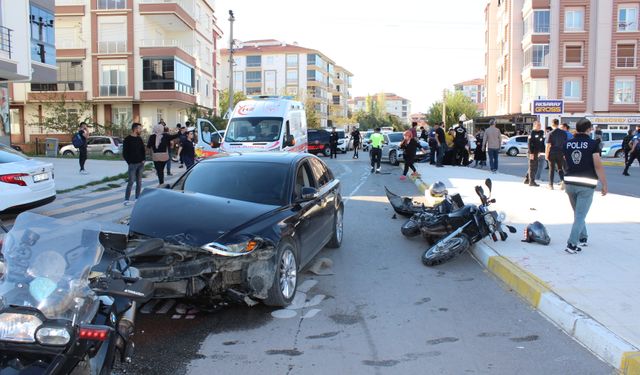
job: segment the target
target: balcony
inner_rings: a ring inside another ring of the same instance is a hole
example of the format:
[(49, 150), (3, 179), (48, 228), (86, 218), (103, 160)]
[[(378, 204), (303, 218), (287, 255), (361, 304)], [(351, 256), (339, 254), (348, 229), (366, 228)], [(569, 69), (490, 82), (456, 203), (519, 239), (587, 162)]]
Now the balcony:
[(159, 39), (142, 39), (140, 42), (140, 53), (141, 57), (175, 56), (181, 59), (192, 66), (196, 66), (196, 60), (192, 46), (188, 46), (183, 42), (179, 40)]
[(98, 53), (103, 54), (119, 54), (127, 52), (127, 41), (98, 41)]
[(193, 16), (193, 10), (190, 3), (182, 0), (139, 0), (139, 8), (140, 14), (150, 18), (151, 20), (160, 25), (166, 30), (174, 32), (195, 30), (196, 26), (196, 21)]
[(12, 30), (3, 26), (0, 26), (0, 56), (10, 59), (12, 58), (12, 40), (11, 36)]

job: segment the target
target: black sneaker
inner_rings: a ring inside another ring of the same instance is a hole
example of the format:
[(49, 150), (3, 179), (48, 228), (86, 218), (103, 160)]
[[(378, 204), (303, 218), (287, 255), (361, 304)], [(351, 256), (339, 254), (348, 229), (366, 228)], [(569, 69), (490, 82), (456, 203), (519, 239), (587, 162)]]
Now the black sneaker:
[(536, 187), (537, 187), (540, 185), (538, 184), (534, 181), (533, 181), (529, 183), (529, 186)]
[(629, 176), (631, 175), (627, 172), (625, 170), (622, 174), (625, 176)]
[(525, 184), (530, 184), (530, 180), (527, 178), (525, 178), (523, 182)]
[(584, 239), (580, 239), (579, 242), (579, 246), (582, 247), (588, 247), (588, 243), (586, 238)]
[(575, 254), (581, 251), (582, 250), (580, 247), (568, 243), (564, 251), (570, 254)]

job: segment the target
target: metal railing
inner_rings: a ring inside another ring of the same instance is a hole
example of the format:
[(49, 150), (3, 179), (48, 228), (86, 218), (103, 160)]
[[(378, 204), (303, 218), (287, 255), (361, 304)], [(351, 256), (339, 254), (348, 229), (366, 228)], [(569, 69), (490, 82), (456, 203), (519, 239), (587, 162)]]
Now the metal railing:
[(98, 53), (110, 54), (119, 53), (123, 53), (127, 52), (126, 41), (98, 41)]
[(188, 13), (189, 13), (189, 15), (193, 17), (194, 16), (192, 7), (193, 3), (192, 1), (176, 0), (139, 0), (139, 3), (151, 4), (166, 3), (173, 3), (177, 4)]
[(179, 40), (163, 39), (141, 39), (139, 47), (176, 47), (181, 49), (187, 53), (193, 55), (193, 46), (186, 46), (183, 42)]
[(11, 33), (13, 30), (3, 26), (0, 26), (0, 53), (4, 52), (2, 53), (6, 54), (11, 60), (12, 46), (12, 42)]
[(97, 5), (97, 9), (103, 10), (107, 10), (126, 9), (127, 1), (125, 0), (98, 0)]
[(632, 68), (636, 66), (635, 57), (617, 57), (617, 67), (626, 68)]
[(56, 39), (56, 48), (61, 49), (85, 48), (85, 44), (81, 41), (78, 39), (73, 38), (75, 39)]

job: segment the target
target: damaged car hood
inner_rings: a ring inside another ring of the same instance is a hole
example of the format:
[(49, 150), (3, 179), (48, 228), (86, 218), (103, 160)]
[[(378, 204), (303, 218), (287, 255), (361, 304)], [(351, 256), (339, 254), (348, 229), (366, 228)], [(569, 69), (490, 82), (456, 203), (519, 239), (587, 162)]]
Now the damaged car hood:
[(130, 233), (142, 234), (150, 237), (161, 238), (169, 242), (194, 246), (200, 246), (215, 241), (232, 230), (258, 217), (278, 209), (280, 207), (236, 200), (198, 193), (177, 191), (166, 189), (146, 189), (136, 203), (131, 215), (130, 224)]

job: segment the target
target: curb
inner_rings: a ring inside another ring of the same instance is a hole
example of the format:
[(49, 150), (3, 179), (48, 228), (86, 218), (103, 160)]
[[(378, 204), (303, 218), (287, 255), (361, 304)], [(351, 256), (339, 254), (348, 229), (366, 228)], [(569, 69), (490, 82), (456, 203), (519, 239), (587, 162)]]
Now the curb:
[[(556, 294), (545, 282), (494, 251), (487, 243), (481, 241), (471, 248), (471, 252), (475, 259), (507, 285), (550, 321), (556, 325), (581, 344), (618, 370), (624, 375), (640, 375), (640, 350), (621, 338), (591, 317), (573, 306)], [(418, 177), (414, 181), (419, 190), (423, 193), (428, 189), (428, 185)]]
[(603, 161), (602, 164), (606, 166), (625, 166), (625, 163), (623, 162), (605, 161)]

